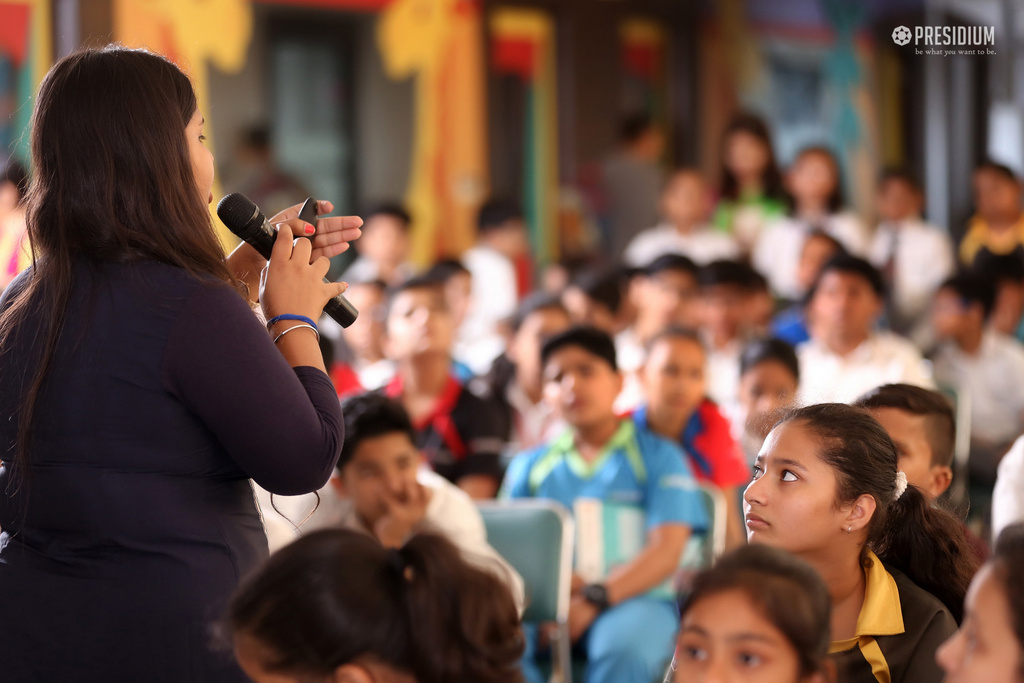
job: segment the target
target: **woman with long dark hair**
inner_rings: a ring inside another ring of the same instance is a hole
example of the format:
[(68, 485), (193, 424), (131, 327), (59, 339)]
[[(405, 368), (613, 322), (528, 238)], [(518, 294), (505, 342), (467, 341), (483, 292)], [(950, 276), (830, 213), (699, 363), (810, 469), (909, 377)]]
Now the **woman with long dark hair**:
[(909, 683), (940, 680), (941, 673), (934, 659), (935, 649), (956, 630), (965, 592), (979, 563), (968, 543), (959, 519), (935, 506), (897, 470), (898, 452), (885, 429), (865, 411), (842, 404), (820, 404), (794, 410), (771, 431), (755, 461), (754, 479), (744, 493), (748, 541), (785, 549), (808, 561), (823, 576), (832, 600), (830, 651), (839, 671), (838, 683)]
[(315, 241), (292, 238), (292, 230), (311, 236), (317, 228), (294, 219), (281, 225), (259, 303), (272, 323), (269, 334), (246, 302), (260, 290), (259, 275), (265, 262), (244, 245), (225, 260), (209, 217), (214, 159), (201, 140), (203, 123), (189, 79), (167, 59), (139, 50), (112, 47), (75, 53), (56, 63), (40, 86), (32, 121), (33, 178), (27, 204), (27, 228), (35, 263), (12, 283), (0, 301), (0, 676), (5, 681), (244, 681), (237, 664), (210, 649), (210, 629), (240, 577), (267, 555), (267, 545), (249, 479), (280, 495), (314, 491), (326, 482), (339, 455), (343, 431), (340, 407), (320, 356), (314, 321), (344, 284), (322, 284), (329, 257), (358, 235), (358, 218), (321, 220)]

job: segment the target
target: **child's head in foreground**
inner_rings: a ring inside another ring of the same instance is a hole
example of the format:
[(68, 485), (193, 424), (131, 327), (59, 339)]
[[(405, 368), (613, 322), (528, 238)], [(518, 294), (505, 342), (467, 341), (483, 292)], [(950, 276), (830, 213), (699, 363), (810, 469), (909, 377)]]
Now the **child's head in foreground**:
[(449, 541), (436, 535), (418, 534), (400, 549), (386, 549), (371, 537), (352, 530), (326, 529), (305, 535), (276, 553), (238, 588), (227, 611), (226, 628), (241, 667), (257, 683), (519, 683), (519, 663), (523, 645), (517, 610), (508, 588), (492, 573), (467, 563)]
[(830, 642), (830, 595), (824, 582), (811, 566), (785, 551), (765, 546), (752, 545), (737, 550), (721, 558), (715, 566), (702, 572), (695, 578), (692, 591), (683, 606), (675, 666), (675, 683), (697, 683), (707, 681), (758, 683), (824, 683), (829, 680), (826, 659)]

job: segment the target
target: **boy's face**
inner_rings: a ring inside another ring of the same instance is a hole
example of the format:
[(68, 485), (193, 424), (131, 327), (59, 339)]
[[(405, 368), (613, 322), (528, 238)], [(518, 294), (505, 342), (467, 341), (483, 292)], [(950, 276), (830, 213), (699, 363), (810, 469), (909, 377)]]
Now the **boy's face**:
[(497, 229), (490, 232), (488, 238), (490, 246), (514, 262), (529, 251), (529, 242), (526, 224), (521, 218), (514, 218), (506, 221)]
[(342, 335), (345, 341), (357, 356), (362, 359), (376, 359), (383, 355), (382, 341), (384, 330), (384, 292), (378, 287), (368, 284), (353, 284), (346, 292), (346, 296), (361, 314), (351, 326), (342, 329)]
[(425, 287), (401, 291), (396, 295), (387, 319), (387, 336), (385, 345), (389, 357), (395, 360), (404, 360), (428, 354), (450, 355), (454, 329), (442, 287)]
[[(958, 294), (951, 289), (941, 289), (935, 296), (932, 307), (932, 323), (937, 339), (948, 339), (957, 337), (971, 325), (970, 316), (970, 308), (966, 306)], [(976, 324), (981, 325), (978, 321)]]
[(651, 327), (659, 329), (672, 325), (687, 327), (695, 327), (699, 322), (699, 311), (697, 307), (699, 287), (696, 278), (689, 272), (667, 269), (649, 276), (644, 275), (638, 276), (630, 292), (637, 312), (638, 319), (650, 321)]
[(370, 218), (362, 228), (362, 235), (356, 243), (359, 252), (372, 261), (393, 268), (402, 264), (408, 257), (410, 246), (410, 241), (407, 229), (397, 217), (384, 214), (378, 214)]
[(417, 472), (423, 458), (407, 435), (401, 432), (395, 432), (365, 439), (359, 443), (351, 459), (331, 481), (337, 492), (342, 496), (351, 500), (360, 518), (370, 528), (388, 512), (387, 499), (394, 498), (401, 502), (407, 502), (417, 483)]
[(1022, 192), (1020, 184), (995, 171), (988, 169), (982, 169), (975, 172), (973, 180), (974, 198), (977, 211), (980, 216), (987, 221), (1001, 221), (1014, 220), (1021, 212), (1021, 196)]
[(565, 346), (549, 357), (544, 368), (544, 397), (573, 428), (583, 428), (598, 424), (614, 416), (613, 406), (616, 398), (621, 391), (623, 382), (621, 374), (617, 372), (603, 359), (577, 346)]
[(652, 410), (662, 414), (691, 415), (700, 405), (706, 392), (705, 357), (703, 346), (690, 339), (669, 337), (660, 339), (652, 348), (640, 373), (640, 378), (646, 399)]
[(896, 408), (876, 408), (870, 410), (871, 414), (885, 429), (895, 444), (899, 453), (898, 468), (906, 474), (908, 484), (916, 486), (932, 498), (939, 496), (949, 487), (952, 479), (952, 469), (946, 466), (932, 464), (933, 454), (928, 432), (928, 416), (915, 414)]
[(832, 270), (827, 272), (822, 276), (810, 306), (815, 330), (827, 338), (838, 337), (844, 339), (854, 339), (869, 336), (877, 319), (881, 315), (883, 304), (881, 299), (866, 279), (857, 274)]
[(508, 352), (509, 358), (517, 365), (517, 370), (523, 372), (525, 376), (533, 377), (535, 382), (543, 377), (540, 365), (540, 350), (544, 340), (569, 328), (571, 323), (567, 314), (559, 308), (542, 308), (531, 313), (525, 318), (510, 342)]
[(563, 294), (563, 304), (566, 308), (574, 324), (591, 325), (610, 334), (615, 334), (618, 326), (615, 314), (605, 305), (592, 299), (578, 287), (570, 285)]
[(884, 221), (900, 221), (909, 219), (919, 215), (922, 207), (922, 198), (919, 192), (906, 181), (899, 178), (890, 178), (881, 184), (878, 190), (877, 207), (879, 218)]
[(702, 291), (702, 315), (703, 323), (716, 338), (730, 340), (739, 336), (748, 307), (748, 292), (740, 286), (729, 284), (723, 284), (704, 287)]
[(741, 377), (739, 389), (739, 400), (746, 416), (745, 428), (747, 432), (762, 440), (766, 438), (783, 411), (794, 405), (799, 384), (790, 370), (781, 363), (774, 361), (764, 361), (752, 367)]
[(662, 211), (665, 217), (672, 223), (680, 223), (686, 225), (698, 224), (704, 221), (708, 212), (708, 196), (704, 181), (698, 174), (690, 172), (682, 172), (674, 175), (666, 186), (662, 196)]

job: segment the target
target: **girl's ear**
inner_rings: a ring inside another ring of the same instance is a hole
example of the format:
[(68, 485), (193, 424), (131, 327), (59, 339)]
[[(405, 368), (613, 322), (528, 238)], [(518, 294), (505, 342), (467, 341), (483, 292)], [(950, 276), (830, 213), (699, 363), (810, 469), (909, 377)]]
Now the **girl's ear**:
[(847, 530), (858, 531), (865, 528), (869, 525), (875, 511), (877, 504), (873, 496), (866, 494), (862, 494), (854, 502), (845, 520)]

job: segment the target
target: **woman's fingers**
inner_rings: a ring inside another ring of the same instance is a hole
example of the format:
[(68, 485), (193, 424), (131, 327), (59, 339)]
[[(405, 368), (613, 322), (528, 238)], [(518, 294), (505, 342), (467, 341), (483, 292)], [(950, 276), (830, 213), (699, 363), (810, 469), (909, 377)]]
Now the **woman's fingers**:
[(329, 295), (328, 300), (332, 299), (342, 294), (348, 289), (348, 282), (337, 282), (335, 283), (325, 283), (324, 286), (326, 291)]
[(319, 257), (312, 262), (311, 266), (317, 275), (322, 278), (326, 276), (330, 268), (330, 260), (325, 257)]
[(300, 236), (299, 238), (295, 239), (293, 245), (293, 250), (291, 254), (291, 258), (305, 263), (310, 263), (311, 260), (312, 244), (310, 240)]
[(273, 247), (271, 255), (271, 261), (283, 262), (291, 259), (293, 235), (291, 227), (287, 222), (283, 222), (278, 227), (278, 234)]

